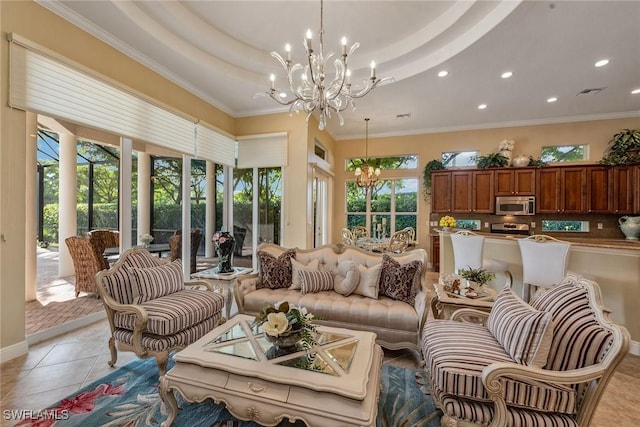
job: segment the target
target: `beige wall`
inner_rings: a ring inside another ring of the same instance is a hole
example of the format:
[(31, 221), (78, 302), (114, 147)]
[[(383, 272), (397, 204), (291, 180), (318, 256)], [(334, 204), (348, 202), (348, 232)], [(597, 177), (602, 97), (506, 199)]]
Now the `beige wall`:
[[(589, 145), (590, 151), (589, 163), (595, 163), (601, 158), (612, 135), (621, 129), (628, 128), (640, 129), (640, 118), (630, 118), (529, 126), (498, 128), (379, 138), (369, 137), (369, 157), (382, 156), (418, 154), (419, 168), (413, 171), (382, 171), (381, 178), (392, 178), (412, 176), (418, 176), (422, 187), (422, 169), (427, 162), (440, 157), (443, 151), (479, 150), (482, 155), (497, 151), (498, 144), (505, 139), (515, 140), (514, 157), (521, 154), (532, 155), (537, 158), (542, 146), (581, 143)], [(364, 156), (364, 139), (356, 140), (338, 140), (335, 145), (335, 184), (333, 230), (334, 241), (340, 241), (340, 229), (346, 225), (344, 181), (352, 176), (344, 171), (345, 159)], [(418, 246), (428, 249), (428, 226), (430, 208), (422, 196), (422, 188), (418, 210)]]

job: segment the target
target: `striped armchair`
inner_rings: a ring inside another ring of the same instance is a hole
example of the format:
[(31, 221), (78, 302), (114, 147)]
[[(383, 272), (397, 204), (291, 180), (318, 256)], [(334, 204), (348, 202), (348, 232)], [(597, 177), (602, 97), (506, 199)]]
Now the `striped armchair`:
[[(134, 352), (139, 358), (155, 357), (161, 376), (165, 373), (170, 352), (185, 347), (198, 339), (218, 325), (223, 319), (221, 313), (224, 303), (222, 295), (213, 292), (212, 286), (206, 282), (184, 282), (181, 261), (170, 261), (153, 256), (146, 249), (134, 248), (126, 251), (111, 269), (99, 272), (95, 277), (96, 287), (103, 300), (111, 331), (109, 346), (111, 354), (110, 366), (114, 366), (117, 360), (117, 350)], [(193, 289), (196, 287), (203, 287), (206, 289)]]
[[(604, 390), (618, 364), (627, 353), (630, 339), (626, 329), (611, 322), (608, 317), (609, 311), (603, 306), (600, 290), (596, 283), (574, 275), (567, 275), (559, 285), (535, 297), (530, 306), (506, 287), (497, 298), (489, 314), (470, 309), (459, 309), (450, 320), (436, 320), (427, 322), (423, 330), (422, 350), (427, 370), (430, 374), (433, 398), (443, 414), (442, 426), (511, 426), (516, 427), (561, 426), (588, 426)], [(468, 323), (459, 320), (484, 317), (487, 324)]]

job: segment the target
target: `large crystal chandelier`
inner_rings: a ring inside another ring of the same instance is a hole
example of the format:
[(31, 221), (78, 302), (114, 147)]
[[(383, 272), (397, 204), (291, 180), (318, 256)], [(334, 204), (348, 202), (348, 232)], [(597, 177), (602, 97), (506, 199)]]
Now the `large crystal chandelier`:
[(368, 189), (375, 185), (381, 172), (380, 167), (373, 167), (369, 165), (368, 160), (368, 126), (369, 118), (365, 118), (366, 129), (365, 138), (365, 158), (364, 163), (362, 167), (357, 167), (355, 171), (356, 184), (359, 187)]
[(351, 72), (347, 64), (347, 58), (359, 47), (359, 43), (353, 44), (347, 53), (347, 37), (342, 38), (341, 57), (334, 60), (335, 74), (329, 76), (324, 69), (329, 67), (331, 58), (334, 54), (330, 52), (325, 56), (323, 48), (323, 1), (321, 0), (320, 15), (319, 52), (314, 52), (312, 45), (312, 30), (307, 30), (304, 45), (307, 53), (308, 65), (292, 64), (291, 57), (291, 47), (288, 43), (285, 47), (286, 59), (276, 52), (271, 52), (272, 56), (278, 60), (286, 72), (289, 88), (287, 93), (276, 88), (276, 78), (274, 74), (270, 75), (271, 89), (266, 94), (281, 105), (290, 105), (289, 113), (304, 111), (308, 114), (307, 119), (315, 110), (319, 110), (319, 130), (324, 129), (333, 111), (339, 117), (340, 125), (344, 125), (344, 120), (340, 112), (349, 107), (355, 108), (354, 99), (363, 97), (382, 82), (392, 81), (391, 77), (380, 79), (376, 77), (375, 62), (371, 62), (370, 78), (364, 81), (364, 88), (352, 87), (351, 78)]

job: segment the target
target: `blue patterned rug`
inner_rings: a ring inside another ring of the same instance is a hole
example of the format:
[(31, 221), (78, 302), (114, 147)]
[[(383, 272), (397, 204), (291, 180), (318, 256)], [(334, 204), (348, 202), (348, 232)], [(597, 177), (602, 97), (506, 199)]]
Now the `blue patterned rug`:
[[(154, 358), (134, 361), (86, 387), (46, 409), (43, 414), (57, 414), (57, 420), (24, 420), (16, 425), (37, 427), (52, 426), (71, 426), (86, 427), (109, 426), (158, 426), (165, 420), (167, 415), (158, 393), (158, 373)], [(436, 409), (429, 392), (428, 378), (423, 371), (400, 368), (384, 365), (382, 375), (382, 390), (379, 401), (377, 421), (377, 427), (435, 427), (440, 425), (441, 412)], [(216, 404), (209, 400), (199, 404), (185, 402), (178, 393), (177, 398), (180, 409), (173, 426), (180, 427), (259, 427), (256, 423), (237, 420), (220, 404)], [(283, 420), (278, 426), (305, 426), (301, 421), (293, 424)]]

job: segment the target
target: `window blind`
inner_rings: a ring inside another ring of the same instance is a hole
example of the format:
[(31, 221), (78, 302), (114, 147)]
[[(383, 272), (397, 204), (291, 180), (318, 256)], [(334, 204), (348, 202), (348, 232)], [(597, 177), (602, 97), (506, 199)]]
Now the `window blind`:
[(106, 81), (34, 49), (20, 38), (10, 34), (10, 75), (9, 102), (12, 107), (47, 115), (90, 127), (96, 128), (125, 137), (165, 147), (178, 152), (191, 155), (195, 154), (195, 123), (129, 92)]
[(235, 166), (236, 141), (207, 126), (202, 123), (198, 123), (196, 133), (197, 133), (196, 144), (196, 156), (199, 158), (213, 161), (217, 163), (232, 167)]
[(280, 167), (288, 165), (287, 151), (288, 137), (287, 133), (275, 133), (270, 134), (240, 137), (238, 139), (238, 168), (269, 167)]

